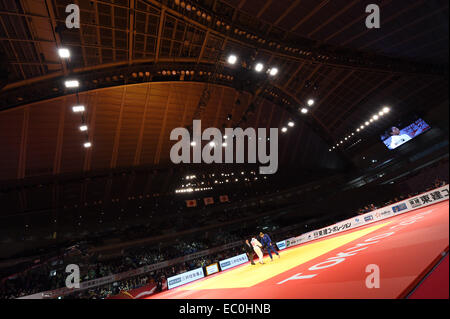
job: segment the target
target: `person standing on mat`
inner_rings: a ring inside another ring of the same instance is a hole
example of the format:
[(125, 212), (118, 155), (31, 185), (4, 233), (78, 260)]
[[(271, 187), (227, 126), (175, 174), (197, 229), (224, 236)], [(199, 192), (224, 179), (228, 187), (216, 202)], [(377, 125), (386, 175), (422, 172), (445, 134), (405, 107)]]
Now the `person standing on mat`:
[(252, 265), (255, 265), (254, 260), (254, 251), (252, 245), (250, 244), (248, 239), (246, 239), (244, 245), (244, 249)]
[(262, 245), (266, 248), (271, 259), (271, 261), (273, 261), (273, 257), (271, 253), (271, 252), (275, 253), (280, 259), (280, 256), (278, 252), (274, 249), (271, 239), (268, 234), (263, 234), (261, 231), (259, 235), (260, 236)]
[(261, 250), (262, 245), (261, 244), (254, 236), (251, 240), (251, 245), (252, 245), (255, 252), (258, 256), (259, 258), (259, 262), (260, 264), (264, 264), (263, 259), (263, 254)]

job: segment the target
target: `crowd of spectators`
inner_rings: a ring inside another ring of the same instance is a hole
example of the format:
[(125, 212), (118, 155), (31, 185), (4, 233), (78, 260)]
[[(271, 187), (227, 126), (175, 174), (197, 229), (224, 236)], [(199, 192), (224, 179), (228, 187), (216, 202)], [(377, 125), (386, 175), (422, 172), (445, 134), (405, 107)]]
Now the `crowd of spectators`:
[(427, 187), (420, 191), (410, 192), (400, 194), (386, 201), (380, 202), (381, 203), (376, 205), (373, 203), (369, 204), (358, 210), (358, 215), (361, 215), (369, 212), (374, 211), (382, 207), (390, 205), (404, 200), (405, 199), (418, 195), (419, 193), (428, 191), (434, 188), (438, 188), (439, 187), (444, 186), (448, 183), (447, 182), (441, 179), (437, 178), (433, 184)]

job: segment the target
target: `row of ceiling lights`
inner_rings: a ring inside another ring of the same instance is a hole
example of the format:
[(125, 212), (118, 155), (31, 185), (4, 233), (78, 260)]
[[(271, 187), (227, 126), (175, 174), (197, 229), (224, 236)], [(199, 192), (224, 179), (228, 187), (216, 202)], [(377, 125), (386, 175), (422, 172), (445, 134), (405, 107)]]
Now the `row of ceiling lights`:
[[(253, 67), (253, 68), (256, 72), (261, 73), (265, 68), (264, 64), (260, 62), (256, 62)], [(238, 59), (237, 55), (231, 54), (230, 54), (227, 59), (227, 63), (233, 65), (237, 63)], [(272, 77), (277, 75), (279, 71), (277, 67), (270, 67), (272, 68), (267, 68), (266, 72), (269, 76), (273, 76)], [(315, 100), (313, 99), (308, 99), (306, 104), (310, 107), (314, 106)], [(308, 108), (304, 107), (299, 108), (299, 110), (302, 114), (306, 114), (309, 112)], [(294, 124), (291, 120), (288, 124), (289, 127), (293, 127), (295, 125)], [(281, 132), (285, 133), (287, 131), (287, 127), (283, 127)]]
[(354, 132), (352, 132), (337, 143), (331, 148), (329, 150), (330, 152), (335, 149), (344, 144), (344, 142), (349, 140), (353, 137), (358, 133), (365, 129), (367, 127), (372, 123), (378, 120), (382, 117), (390, 112), (390, 108), (388, 106), (384, 106), (378, 113), (373, 115), (370, 119), (361, 124)]
[[(86, 123), (85, 122), (85, 117), (84, 115), (86, 111), (86, 107), (83, 105), (76, 105), (72, 107), (72, 112), (81, 114), (82, 122), (80, 126), (79, 125), (79, 130), (82, 132), (86, 132), (88, 131), (88, 127)], [(75, 79), (67, 79), (64, 83), (66, 88), (78, 88), (79, 86), (79, 81)], [(61, 59), (69, 59), (71, 55), (69, 50), (66, 48), (59, 48), (58, 53)], [(83, 145), (85, 148), (89, 148), (93, 145), (92, 144), (89, 140), (87, 132), (86, 134), (86, 140)], [(77, 103), (78, 101), (78, 91), (77, 94)]]
[[(260, 73), (265, 70), (265, 68), (264, 64), (260, 62), (256, 62), (253, 67), (254, 70), (258, 73)], [(231, 65), (235, 65), (237, 63), (238, 59), (238, 58), (236, 55), (232, 54), (230, 55), (229, 55), (227, 59), (227, 63)], [(278, 73), (278, 68), (274, 67), (266, 69), (266, 73), (269, 74), (271, 76), (276, 76)]]
[[(259, 180), (257, 176), (252, 177), (254, 178), (243, 176), (247, 173), (245, 171), (241, 171), (240, 174), (243, 178), (236, 178), (240, 175), (236, 172), (237, 177), (228, 178), (235, 175), (233, 172), (229, 173), (221, 173), (220, 175), (224, 180), (214, 179), (214, 184), (222, 184), (232, 182), (240, 182), (238, 181), (250, 182), (251, 180), (255, 181)], [(214, 188), (210, 187), (202, 186), (206, 183), (203, 181), (193, 182), (193, 183), (189, 182), (180, 186), (182, 187), (176, 190), (175, 189), (175, 193), (188, 193), (200, 191), (211, 190)], [(197, 178), (196, 175), (189, 175), (184, 178), (187, 180), (192, 180)], [(255, 171), (250, 171), (249, 174), (252, 175), (256, 175)], [(215, 173), (209, 176), (211, 177), (215, 177)], [(263, 179), (267, 179), (267, 176), (264, 176)], [(212, 184), (212, 179), (211, 182)]]

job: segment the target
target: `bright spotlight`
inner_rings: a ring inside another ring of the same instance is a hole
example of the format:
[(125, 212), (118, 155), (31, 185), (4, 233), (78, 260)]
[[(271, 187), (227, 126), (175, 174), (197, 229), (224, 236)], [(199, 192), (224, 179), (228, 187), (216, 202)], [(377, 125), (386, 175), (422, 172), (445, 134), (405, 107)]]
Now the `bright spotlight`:
[(282, 127), (281, 131), (284, 133), (287, 132), (287, 128), (286, 127)]
[(355, 131), (359, 132), (360, 130), (360, 128), (359, 128)]
[(62, 58), (69, 58), (70, 56), (70, 51), (66, 48), (59, 48), (58, 51), (59, 56)]
[(80, 131), (87, 131), (88, 129), (87, 125), (82, 125), (79, 127)]
[(315, 101), (313, 99), (309, 99), (307, 102), (308, 106), (310, 106), (314, 105)]
[(365, 126), (363, 124), (360, 128), (361, 130), (365, 128)]
[(196, 142), (194, 141), (193, 141), (189, 144), (192, 146), (196, 146)]
[(223, 147), (227, 147), (227, 143), (225, 142), (223, 143), (222, 144)]
[(273, 68), (269, 70), (271, 71), (268, 73), (272, 76), (274, 76), (278, 73), (278, 69), (277, 68)]
[(291, 122), (288, 122), (288, 126), (290, 127), (294, 127), (294, 125), (295, 125), (293, 121), (289, 121)]
[(366, 121), (365, 124), (367, 126), (370, 124), (369, 121)]
[(211, 141), (213, 142), (211, 142), (208, 144), (212, 147), (215, 147), (216, 146), (215, 142)]
[(85, 143), (84, 144), (85, 149), (86, 148), (90, 148), (92, 146), (91, 142), (87, 142)]
[(384, 113), (388, 113), (390, 110), (390, 108), (388, 107), (384, 107), (383, 110)]
[(378, 121), (379, 117), (378, 115), (374, 115), (372, 119), (376, 121), (377, 119)]
[(384, 114), (383, 110), (382, 112), (381, 110), (378, 114), (379, 116), (383, 116)]
[(301, 111), (301, 113), (305, 114), (308, 113), (308, 109), (304, 108), (302, 108)]
[(65, 81), (65, 84), (66, 88), (74, 88), (79, 87), (79, 81), (77, 80), (67, 80), (69, 81)]
[(76, 105), (78, 106), (73, 106), (72, 108), (73, 112), (77, 113), (84, 112), (85, 110), (85, 106), (81, 105)]
[(264, 69), (264, 65), (261, 63), (257, 63), (255, 67), (255, 71), (260, 72)]
[(234, 55), (230, 55), (227, 60), (228, 63), (233, 65), (234, 64), (237, 62), (237, 57)]

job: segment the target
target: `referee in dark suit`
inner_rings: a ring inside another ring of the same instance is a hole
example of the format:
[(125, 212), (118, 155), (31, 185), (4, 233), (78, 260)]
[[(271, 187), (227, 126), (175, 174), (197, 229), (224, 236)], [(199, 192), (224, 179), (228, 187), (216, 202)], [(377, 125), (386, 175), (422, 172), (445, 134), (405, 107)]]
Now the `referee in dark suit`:
[(251, 262), (252, 265), (255, 265), (254, 260), (253, 262), (254, 256), (254, 250), (252, 246), (247, 239), (244, 244), (244, 249), (248, 257)]

